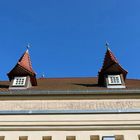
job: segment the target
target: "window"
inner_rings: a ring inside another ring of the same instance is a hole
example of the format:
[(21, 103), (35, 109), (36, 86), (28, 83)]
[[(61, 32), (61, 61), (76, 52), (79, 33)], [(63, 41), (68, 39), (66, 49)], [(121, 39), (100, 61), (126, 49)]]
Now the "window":
[(66, 140), (76, 140), (76, 136), (66, 136)]
[(122, 135), (115, 135), (115, 139), (118, 140), (124, 140), (124, 136)]
[(91, 135), (90, 138), (90, 140), (99, 140), (99, 138), (100, 140), (99, 135)]
[(28, 136), (21, 136), (20, 135), (19, 140), (28, 140)]
[(118, 84), (116, 85), (121, 84), (122, 84), (120, 75), (108, 75), (108, 84), (113, 85)]
[(4, 136), (0, 136), (0, 140), (4, 140), (6, 138)]
[(52, 137), (50, 136), (43, 136), (42, 140), (52, 140)]
[(25, 86), (26, 78), (27, 77), (15, 77), (13, 82), (13, 86)]
[(104, 140), (115, 140), (115, 136), (105, 136), (101, 139)]

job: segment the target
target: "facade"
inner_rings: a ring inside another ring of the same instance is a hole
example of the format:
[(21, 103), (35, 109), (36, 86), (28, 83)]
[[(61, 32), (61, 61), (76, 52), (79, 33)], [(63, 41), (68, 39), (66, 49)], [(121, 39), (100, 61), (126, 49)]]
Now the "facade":
[(28, 50), (24, 53), (12, 70), (8, 73), (9, 81), (0, 81), (0, 140), (140, 140), (140, 80), (128, 79), (126, 78), (127, 72), (119, 63), (114, 55), (108, 47), (107, 49), (103, 65), (99, 72), (98, 77), (84, 78), (36, 78), (36, 74), (32, 68), (31, 62)]

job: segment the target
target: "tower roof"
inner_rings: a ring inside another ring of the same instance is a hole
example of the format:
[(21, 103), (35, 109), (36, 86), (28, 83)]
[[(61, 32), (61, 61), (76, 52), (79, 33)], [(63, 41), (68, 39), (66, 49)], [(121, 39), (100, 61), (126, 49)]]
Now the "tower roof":
[(18, 62), (19, 65), (25, 69), (32, 73), (35, 73), (33, 70), (30, 58), (29, 52), (28, 48), (23, 55), (21, 57)]
[(100, 71), (100, 72), (104, 72), (114, 65), (116, 65), (116, 69), (117, 68), (123, 73), (127, 73), (125, 74), (129, 73), (124, 69), (123, 68), (119, 63), (117, 59), (113, 53), (110, 49), (109, 47), (108, 47), (106, 52), (104, 60), (103, 65)]
[(99, 85), (103, 85), (104, 81), (104, 75), (107, 74), (113, 74), (111, 73), (116, 74), (122, 74), (125, 81), (126, 77), (126, 76), (128, 72), (122, 67), (113, 53), (107, 45), (107, 50), (105, 54), (105, 59), (104, 57), (103, 65), (100, 71), (99, 72), (98, 79), (98, 83)]
[(107, 49), (104, 60), (103, 65), (101, 69), (101, 71), (105, 70), (114, 63), (115, 63), (119, 64), (116, 58), (112, 52), (108, 47)]
[(7, 74), (10, 80), (11, 80), (16, 76), (29, 76), (31, 77), (31, 81), (32, 85), (37, 85), (36, 80), (36, 74), (33, 69), (32, 66), (30, 57), (29, 52), (28, 48), (20, 58), (17, 63), (11, 71)]

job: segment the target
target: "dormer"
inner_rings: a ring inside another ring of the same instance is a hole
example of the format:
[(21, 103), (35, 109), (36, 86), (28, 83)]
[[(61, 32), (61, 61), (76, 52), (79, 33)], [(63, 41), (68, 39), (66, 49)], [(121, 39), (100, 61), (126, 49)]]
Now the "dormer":
[(7, 74), (9, 78), (10, 82), (9, 90), (10, 89), (27, 89), (32, 87), (33, 86), (37, 86), (36, 74), (33, 69), (31, 63), (29, 52), (29, 50), (27, 49), (18, 61), (17, 63), (11, 71)]
[(98, 74), (98, 84), (101, 86), (106, 86), (108, 88), (126, 88), (125, 84), (125, 80), (128, 72), (124, 69), (122, 67), (119, 63), (114, 55), (108, 46), (108, 44), (106, 44), (107, 48), (107, 49), (104, 60), (103, 65), (101, 69)]

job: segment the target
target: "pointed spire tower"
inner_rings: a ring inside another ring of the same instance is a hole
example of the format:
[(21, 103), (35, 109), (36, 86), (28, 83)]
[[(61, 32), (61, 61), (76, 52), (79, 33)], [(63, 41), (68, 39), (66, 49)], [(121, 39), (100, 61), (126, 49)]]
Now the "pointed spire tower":
[(122, 80), (120, 80), (124, 82), (126, 78), (128, 72), (121, 66), (111, 50), (110, 49), (108, 43), (106, 43), (106, 47), (107, 49), (106, 51), (104, 60), (103, 65), (101, 69), (98, 74), (98, 83), (100, 86), (104, 86), (106, 82), (106, 77), (109, 75), (121, 75), (119, 76), (123, 79)]
[(33, 69), (32, 66), (30, 57), (28, 47), (27, 49), (18, 61), (14, 68), (7, 74), (9, 78), (10, 81), (14, 79), (16, 77), (25, 77), (23, 76), (27, 77), (26, 76), (30, 77), (30, 81), (32, 86), (36, 86), (37, 85), (36, 74)]
[(35, 74), (35, 72), (33, 70), (30, 58), (29, 52), (28, 48), (19, 60), (18, 63), (21, 67), (22, 67), (30, 72)]

